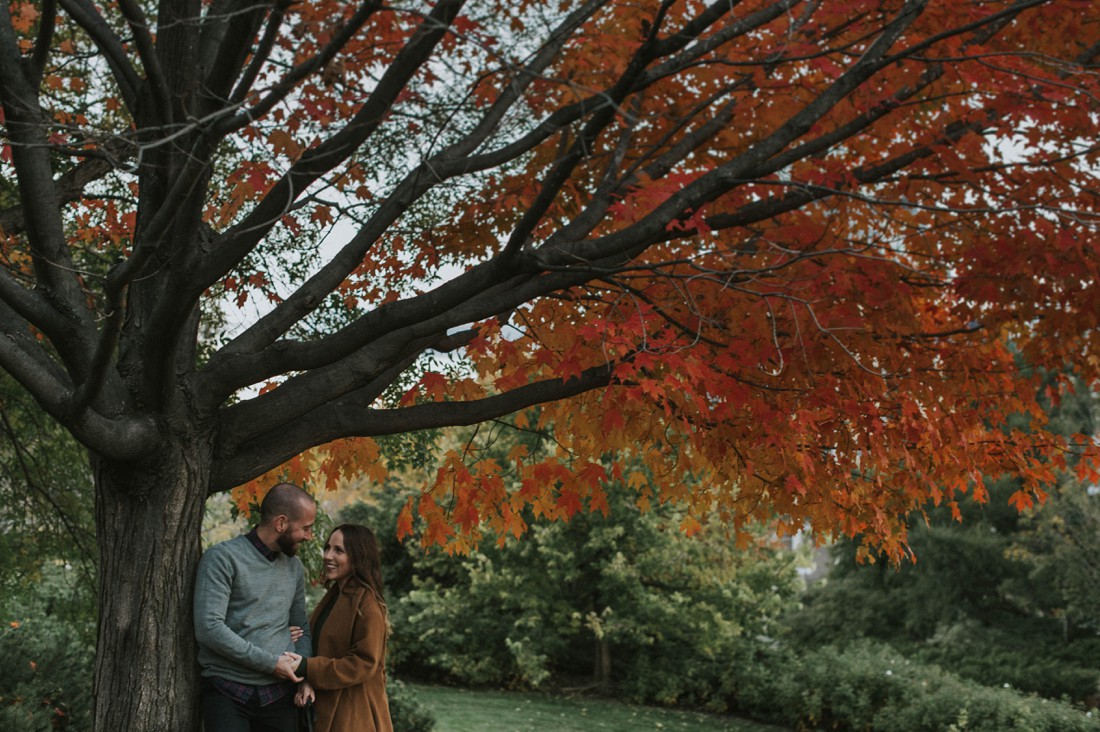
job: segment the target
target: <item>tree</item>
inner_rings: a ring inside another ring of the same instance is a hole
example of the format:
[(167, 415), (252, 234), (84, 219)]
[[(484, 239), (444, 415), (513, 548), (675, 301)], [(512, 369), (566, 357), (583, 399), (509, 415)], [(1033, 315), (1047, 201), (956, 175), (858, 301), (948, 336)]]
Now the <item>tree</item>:
[[(395, 584), (409, 589), (393, 594), (390, 605), (394, 620), (393, 652), (396, 668), (416, 676), (435, 676), (473, 685), (580, 687), (614, 693), (635, 701), (698, 706), (723, 704), (719, 690), (733, 669), (749, 663), (765, 635), (776, 634), (782, 613), (796, 606), (800, 584), (792, 556), (774, 546), (758, 545), (742, 551), (725, 540), (719, 526), (707, 526), (696, 536), (686, 537), (676, 530), (680, 509), (667, 503), (641, 513), (622, 484), (607, 487), (611, 513), (579, 515), (568, 521), (537, 524), (523, 540), (483, 545), (466, 557), (427, 557), (409, 544)], [(379, 510), (358, 510), (378, 526)]]
[(95, 580), (94, 566), (95, 550), (91, 479), (86, 457), (78, 444), (58, 425), (40, 410), (27, 393), (6, 374), (0, 374), (0, 504), (5, 508), (0, 524), (0, 609), (6, 609), (7, 602), (33, 594), (42, 581), (43, 566), (60, 561), (72, 568), (72, 587), (68, 599), (54, 589), (51, 593), (53, 611), (63, 615), (92, 617)]
[[(902, 567), (858, 566), (851, 560), (859, 545), (853, 540), (843, 540), (834, 545), (834, 563), (827, 582), (807, 593), (805, 610), (792, 616), (794, 646), (845, 645), (862, 636), (885, 641), (911, 658), (937, 664), (950, 671), (984, 683), (994, 678), (1024, 692), (1095, 705), (1099, 637), (1096, 632), (1097, 568), (1100, 562), (1094, 539), (1100, 520), (1100, 500), (1068, 471), (1061, 475), (1044, 504), (1020, 513), (1006, 499), (1019, 489), (1019, 479), (1010, 475), (987, 481), (990, 504), (962, 506), (963, 521), (955, 520), (945, 506), (911, 517), (910, 544), (919, 561)], [(1098, 398), (1073, 373), (1040, 373), (1040, 401), (1049, 416), (1048, 428), (1068, 436), (1084, 434), (1095, 440)]]
[[(1012, 550), (1012, 555), (1029, 566), (1029, 575), (1024, 586), (1037, 588), (1031, 604), (1036, 611), (1062, 620), (1065, 641), (1085, 634), (1095, 635), (1100, 628), (1100, 590), (1096, 587), (1100, 574), (1100, 552), (1092, 539), (1100, 527), (1100, 497), (1096, 492), (1096, 484), (1086, 485), (1068, 473), (1060, 478), (1042, 511), (1027, 511), (1019, 540)], [(1044, 406), (1051, 414), (1051, 428), (1068, 435), (1085, 434), (1095, 440), (1100, 431), (1096, 422), (1100, 414), (1100, 396), (1076, 378), (1060, 385), (1048, 378), (1050, 388), (1044, 391)], [(1011, 591), (1026, 597), (1018, 585)]]
[[(348, 458), (381, 473), (377, 436), (489, 420), (539, 404), (562, 449), (549, 460), (466, 463), (459, 452), (444, 457), (439, 480), (402, 513), (402, 532), (420, 515), (426, 540), (459, 549), (476, 541), (479, 524), (522, 533), (521, 507), (552, 518), (605, 507), (602, 483), (620, 476), (619, 452), (650, 469), (622, 476), (641, 502), (676, 499), (691, 509), (681, 528), (690, 533), (712, 509), (736, 531), (774, 510), (783, 525), (862, 533), (895, 558), (905, 553), (904, 513), (971, 489), (981, 498), (981, 475), (1012, 468), (1025, 477), (1018, 506), (1038, 496), (1062, 441), (1044, 430), (1031, 391), (1010, 366), (1009, 338), (1038, 364), (1077, 359), (1092, 379), (1097, 372), (1096, 104), (1099, 25), (1089, 0), (897, 0), (827, 3), (778, 0), (434, 3), (126, 0), (100, 7), (86, 0), (13, 0), (0, 11), (0, 90), (3, 180), (0, 365), (89, 451), (95, 477), (100, 581), (96, 729), (180, 729), (194, 726), (190, 595), (204, 497), (251, 482), (311, 448), (331, 476)], [(1034, 429), (1003, 434), (991, 428), (1006, 411), (1030, 415)]]

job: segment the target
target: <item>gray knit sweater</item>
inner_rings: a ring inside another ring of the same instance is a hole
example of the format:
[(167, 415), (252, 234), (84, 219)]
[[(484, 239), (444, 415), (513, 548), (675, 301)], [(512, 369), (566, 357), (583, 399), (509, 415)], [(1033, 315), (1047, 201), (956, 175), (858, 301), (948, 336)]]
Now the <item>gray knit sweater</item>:
[[(280, 681), (272, 672), (281, 653), (288, 650), (307, 656), (311, 655), (311, 640), (305, 605), (304, 571), (300, 559), (279, 553), (273, 562), (262, 555), (245, 535), (215, 545), (205, 552), (200, 561), (194, 596), (195, 631), (198, 642), (198, 659), (203, 677), (217, 676), (232, 681), (253, 685), (265, 685)], [(295, 644), (291, 642), (289, 628), (292, 624), (302, 627), (306, 634)]]

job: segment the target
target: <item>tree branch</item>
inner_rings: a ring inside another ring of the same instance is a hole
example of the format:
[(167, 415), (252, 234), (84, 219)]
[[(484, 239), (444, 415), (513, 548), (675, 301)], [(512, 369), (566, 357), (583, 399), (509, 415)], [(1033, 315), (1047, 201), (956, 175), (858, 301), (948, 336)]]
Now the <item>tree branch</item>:
[(215, 461), (211, 479), (211, 493), (225, 491), (273, 468), (309, 448), (342, 437), (387, 435), (445, 426), (470, 425), (511, 414), (530, 406), (568, 398), (611, 385), (616, 364), (604, 364), (586, 369), (577, 377), (566, 380), (555, 378), (529, 384), (503, 394), (465, 402), (438, 402), (391, 410), (371, 409), (358, 402), (338, 402), (315, 410), (288, 430), (279, 430), (258, 436), (235, 452), (232, 457)]
[[(0, 4), (0, 93), (15, 171), (19, 187), (20, 202), (24, 209), (26, 230), (38, 283), (47, 299), (73, 321), (87, 325), (90, 319), (67, 245), (49, 154), (50, 149), (36, 91), (29, 86), (21, 68), (21, 59), (8, 6)], [(57, 345), (63, 357), (75, 368), (79, 369), (84, 350), (79, 338), (64, 340)]]
[(39, 23), (38, 33), (36, 37), (31, 56), (28, 60), (26, 69), (28, 82), (33, 87), (38, 87), (43, 75), (45, 66), (49, 57), (50, 47), (55, 32), (57, 9), (57, 0), (44, 0)]
[(89, 0), (59, 0), (61, 6), (89, 36), (106, 61), (119, 88), (120, 93), (126, 106), (133, 115), (137, 112), (138, 91), (142, 83), (140, 77), (130, 62), (129, 57), (121, 41)]
[(158, 437), (155, 425), (151, 418), (111, 419), (89, 409), (76, 416), (72, 410), (72, 387), (67, 375), (59, 365), (47, 356), (25, 323), (5, 306), (0, 306), (0, 366), (22, 385), (45, 411), (66, 428), (83, 444), (103, 456), (126, 460), (135, 459), (144, 454)]
[(168, 125), (173, 121), (172, 93), (159, 61), (149, 24), (140, 5), (134, 0), (118, 0), (119, 7), (134, 36), (134, 42), (148, 81), (152, 89), (153, 96), (157, 103), (155, 108), (157, 120), (163, 125)]
[[(214, 0), (203, 17), (200, 33), (198, 59), (201, 69), (200, 75), (204, 80), (201, 93), (207, 100), (208, 109), (214, 109), (228, 101), (233, 84), (253, 51), (252, 44), (265, 15), (278, 16), (280, 22), (287, 3), (282, 0), (278, 2), (260, 2), (256, 0)], [(262, 56), (266, 62), (269, 49)]]
[(306, 151), (243, 220), (219, 238), (206, 260), (199, 265), (198, 272), (189, 278), (188, 292), (180, 295), (192, 299), (220, 278), (246, 256), (290, 208), (298, 197), (316, 180), (348, 157), (378, 129), (400, 93), (430, 56), (466, 0), (441, 0), (385, 72), (368, 99), (345, 128), (317, 146)]
[[(454, 176), (481, 169), (464, 156), (478, 147), (496, 127), (506, 111), (519, 100), (521, 94), (549, 65), (573, 32), (603, 4), (605, 0), (594, 0), (572, 14), (556, 28), (530, 63), (517, 71), (503, 93), (469, 134), (412, 171), (345, 247), (311, 279), (221, 351), (211, 362), (206, 381), (220, 384), (230, 392), (274, 372), (276, 362), (283, 362), (282, 356), (295, 360), (307, 354), (292, 357), (290, 352), (303, 350), (291, 346), (271, 354), (260, 352), (321, 302), (326, 294), (335, 289), (362, 260), (373, 243), (409, 206), (433, 186)], [(325, 353), (335, 358), (345, 356), (362, 345), (369, 332), (356, 324), (320, 344), (310, 344), (307, 358), (312, 364), (324, 363)], [(573, 115), (591, 110), (585, 104), (572, 105)], [(224, 365), (233, 363), (234, 377), (225, 373)], [(592, 96), (607, 105), (607, 92)], [(492, 158), (483, 156), (480, 160), (488, 166)], [(528, 142), (533, 145), (542, 138), (529, 137)], [(554, 125), (544, 126), (547, 136)]]

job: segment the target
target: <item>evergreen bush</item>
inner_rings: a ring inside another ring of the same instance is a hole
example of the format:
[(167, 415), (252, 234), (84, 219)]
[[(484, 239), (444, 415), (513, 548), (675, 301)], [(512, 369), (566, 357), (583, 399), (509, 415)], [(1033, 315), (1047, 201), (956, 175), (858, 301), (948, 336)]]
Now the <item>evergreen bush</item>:
[(436, 724), (436, 720), (433, 714), (421, 703), (415, 691), (397, 679), (390, 677), (387, 681), (387, 694), (391, 719), (395, 732), (432, 732)]
[(734, 712), (798, 729), (823, 729), (858, 732), (1090, 732), (1100, 731), (1100, 720), (1068, 703), (1022, 694), (1011, 688), (986, 686), (961, 678), (938, 667), (909, 660), (892, 647), (871, 641), (858, 641), (844, 648), (831, 646), (800, 653), (776, 650), (761, 658), (757, 664), (730, 670), (729, 707)]
[(24, 621), (9, 621), (0, 633), (0, 729), (11, 732), (53, 732), (57, 730), (83, 731), (92, 729), (92, 693), (91, 682), (95, 651), (70, 624), (43, 614)]

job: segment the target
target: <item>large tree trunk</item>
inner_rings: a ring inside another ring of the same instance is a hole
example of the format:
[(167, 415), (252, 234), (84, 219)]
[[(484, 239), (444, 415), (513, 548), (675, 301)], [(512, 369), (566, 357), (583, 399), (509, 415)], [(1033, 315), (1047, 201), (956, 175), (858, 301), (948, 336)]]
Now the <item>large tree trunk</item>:
[(94, 686), (95, 728), (98, 732), (146, 732), (189, 731), (198, 729), (197, 682), (191, 599), (195, 572), (201, 551), (200, 536), (211, 454), (197, 441), (181, 441), (164, 449), (158, 459), (142, 465), (122, 465), (99, 462), (95, 465), (97, 530), (99, 547), (99, 616)]

